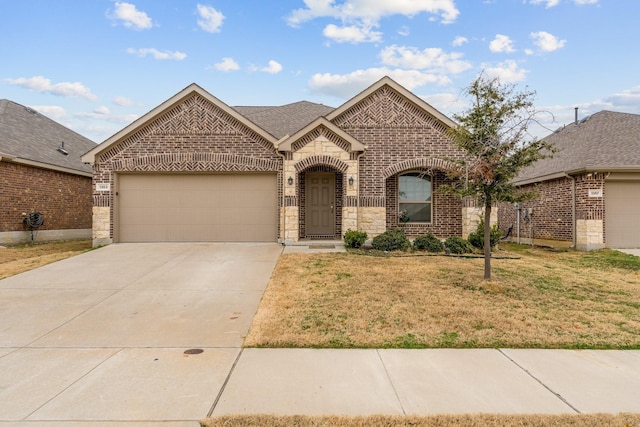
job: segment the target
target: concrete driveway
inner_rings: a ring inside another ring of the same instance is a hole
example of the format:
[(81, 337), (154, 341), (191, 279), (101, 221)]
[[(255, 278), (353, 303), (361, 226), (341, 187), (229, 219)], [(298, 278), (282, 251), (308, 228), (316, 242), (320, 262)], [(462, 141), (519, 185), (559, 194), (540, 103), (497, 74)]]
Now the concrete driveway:
[(0, 281), (0, 426), (34, 426), (48, 420), (48, 425), (99, 426), (122, 420), (128, 425), (157, 425), (161, 420), (163, 426), (198, 426), (197, 421), (208, 414), (240, 353), (240, 348), (282, 248), (275, 244), (118, 244), (99, 249)]

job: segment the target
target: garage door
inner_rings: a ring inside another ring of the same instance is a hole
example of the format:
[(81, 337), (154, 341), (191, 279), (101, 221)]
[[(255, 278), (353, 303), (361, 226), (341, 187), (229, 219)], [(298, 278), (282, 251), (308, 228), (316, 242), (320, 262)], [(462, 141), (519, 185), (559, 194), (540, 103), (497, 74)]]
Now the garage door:
[(275, 242), (277, 231), (277, 187), (275, 174), (223, 174), (201, 175), (169, 174), (139, 174), (135, 175), (120, 175), (118, 181), (116, 232), (118, 242), (198, 242), (202, 241), (221, 242)]
[(617, 181), (615, 182), (607, 182), (605, 188), (605, 230), (606, 246), (613, 248), (640, 248), (640, 181)]

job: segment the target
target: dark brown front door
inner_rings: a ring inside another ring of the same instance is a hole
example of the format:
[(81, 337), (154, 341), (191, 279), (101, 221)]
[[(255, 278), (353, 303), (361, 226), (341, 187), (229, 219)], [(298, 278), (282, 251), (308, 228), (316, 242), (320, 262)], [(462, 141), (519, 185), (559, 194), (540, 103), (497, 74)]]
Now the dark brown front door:
[(332, 237), (335, 232), (335, 174), (331, 173), (308, 173), (306, 176), (306, 186), (305, 190), (306, 200), (306, 210), (305, 221), (306, 233), (307, 237), (322, 236)]

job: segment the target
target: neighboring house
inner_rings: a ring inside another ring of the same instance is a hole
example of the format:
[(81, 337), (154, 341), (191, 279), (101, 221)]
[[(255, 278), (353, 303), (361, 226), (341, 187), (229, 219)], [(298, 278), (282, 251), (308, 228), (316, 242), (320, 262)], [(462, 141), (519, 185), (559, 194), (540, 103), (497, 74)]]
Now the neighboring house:
[(3, 99), (0, 103), (0, 244), (29, 242), (32, 238), (32, 233), (23, 221), (33, 212), (41, 212), (44, 222), (33, 234), (33, 239), (39, 241), (86, 238), (91, 238), (92, 180), (91, 167), (81, 162), (81, 155), (97, 145), (93, 142), (28, 107)]
[(537, 191), (540, 197), (532, 202), (522, 204), (519, 212), (516, 205), (501, 204), (499, 210), (500, 227), (504, 230), (513, 225), (512, 238), (517, 239), (518, 233), (522, 242), (530, 242), (531, 238), (569, 242), (579, 250), (590, 250), (604, 247), (619, 248), (640, 248), (640, 115), (606, 111), (602, 111), (579, 121), (575, 122), (562, 128), (545, 138), (559, 150), (552, 158), (542, 159), (522, 172), (514, 183), (524, 189)]
[[(118, 242), (189, 241), (257, 241), (293, 243), (303, 239), (340, 239), (348, 229), (367, 231), (370, 238), (392, 228), (403, 226), (412, 237), (431, 232), (442, 238), (463, 234), (463, 219), (466, 209), (458, 197), (438, 193), (438, 187), (445, 181), (446, 160), (462, 156), (445, 134), (454, 122), (390, 78), (385, 77), (339, 107), (333, 108), (304, 101), (278, 107), (230, 107), (197, 85), (192, 84), (84, 155), (82, 160), (94, 166), (94, 245)], [(407, 223), (400, 223), (398, 215), (406, 212)]]

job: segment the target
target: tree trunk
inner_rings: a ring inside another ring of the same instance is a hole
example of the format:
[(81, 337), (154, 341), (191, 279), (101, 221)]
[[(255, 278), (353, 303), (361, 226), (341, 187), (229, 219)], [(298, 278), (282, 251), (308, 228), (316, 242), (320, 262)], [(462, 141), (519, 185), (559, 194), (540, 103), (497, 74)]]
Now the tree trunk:
[(491, 226), (490, 222), (492, 205), (490, 201), (487, 197), (487, 201), (485, 201), (484, 220), (484, 280), (491, 280)]

